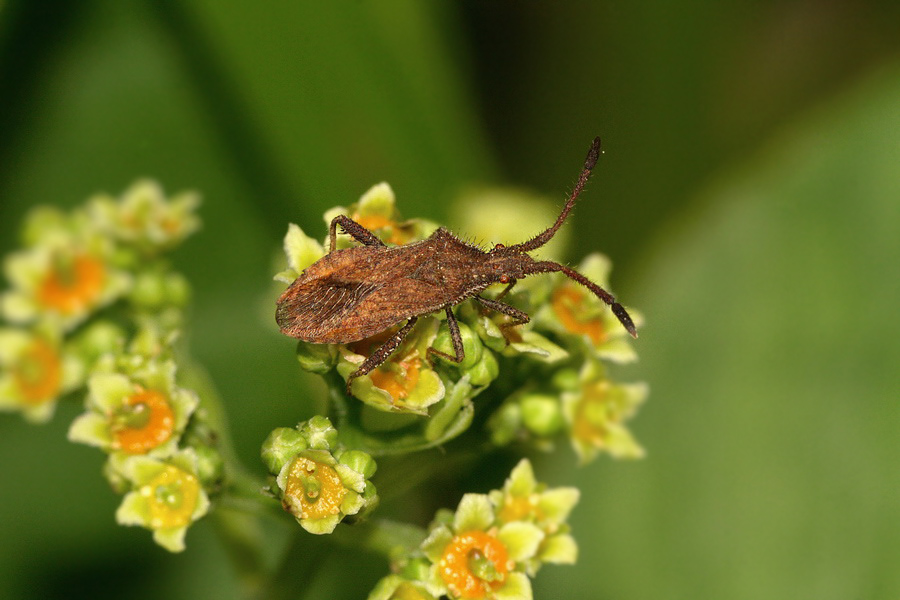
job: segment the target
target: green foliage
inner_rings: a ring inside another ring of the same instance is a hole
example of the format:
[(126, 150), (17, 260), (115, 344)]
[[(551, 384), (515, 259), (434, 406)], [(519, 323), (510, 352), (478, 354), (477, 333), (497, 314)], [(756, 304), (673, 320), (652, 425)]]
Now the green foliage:
[[(6, 0), (0, 3), (0, 251), (13, 251), (20, 219), (34, 204), (75, 205), (97, 190), (116, 192), (144, 173), (174, 189), (202, 189), (204, 227), (174, 259), (192, 285), (190, 347), (223, 392), (236, 456), (256, 465), (260, 442), (270, 431), (320, 411), (317, 376), (298, 377), (292, 342), (276, 335), (264, 280), (289, 220), (313, 232), (325, 208), (352, 200), (375, 181), (390, 180), (408, 213), (443, 221), (459, 187), (485, 182), (524, 185), (559, 198), (587, 139), (599, 132), (608, 150), (587, 196), (568, 227), (578, 258), (600, 248), (616, 259), (618, 292), (648, 316), (640, 342), (640, 377), (650, 379), (654, 398), (634, 427), (649, 456), (628, 466), (601, 461), (573, 472), (568, 451), (534, 459), (535, 469), (553, 485), (575, 483), (583, 497), (569, 521), (581, 547), (577, 566), (543, 569), (534, 583), (536, 597), (894, 598), (900, 595), (900, 522), (893, 476), (898, 462), (897, 357), (897, 133), (897, 7), (884, 2), (808, 4), (694, 2), (668, 9), (640, 4), (543, 3), (285, 3), (265, 9), (206, 0), (147, 2)], [(134, 598), (241, 597), (232, 565), (251, 559), (223, 554), (218, 534), (262, 547), (250, 569), (270, 568), (290, 542), (277, 526), (246, 529), (240, 500), (192, 526), (185, 553), (170, 561), (137, 529), (118, 528), (112, 517), (120, 500), (97, 473), (96, 450), (69, 445), (65, 432), (81, 409), (63, 404), (49, 424), (36, 429), (11, 416), (0, 417), (0, 473), (16, 490), (0, 498), (0, 580), (7, 595), (24, 598), (124, 595)], [(426, 460), (380, 459), (376, 485), (398, 491), (378, 508), (384, 515), (422, 520), (466, 489), (497, 489), (514, 461), (504, 454), (477, 461), (433, 452)], [(291, 550), (270, 597), (360, 598), (385, 574), (386, 563), (367, 551), (310, 536)], [(178, 284), (151, 278), (141, 284), (147, 307), (178, 296)], [(445, 473), (437, 492), (402, 487), (418, 470)], [(119, 333), (95, 330), (77, 343), (79, 354), (103, 350)], [(538, 394), (508, 412), (542, 415)], [(207, 376), (193, 368), (185, 387), (202, 392)], [(579, 375), (572, 371), (552, 384), (566, 390)], [(58, 493), (48, 493), (48, 481), (65, 488), (65, 512)], [(378, 427), (380, 414), (364, 414), (367, 424)], [(378, 480), (399, 469), (402, 481)]]

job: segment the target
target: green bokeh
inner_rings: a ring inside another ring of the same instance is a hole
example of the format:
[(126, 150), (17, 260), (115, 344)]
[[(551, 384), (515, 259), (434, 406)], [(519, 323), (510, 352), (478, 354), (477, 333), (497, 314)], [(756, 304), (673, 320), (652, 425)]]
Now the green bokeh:
[[(0, 251), (14, 249), (17, 224), (31, 205), (73, 206), (98, 190), (117, 194), (139, 176), (153, 176), (171, 192), (189, 188), (202, 192), (204, 229), (180, 250), (175, 261), (195, 286), (189, 344), (224, 396), (239, 456), (259, 473), (258, 447), (270, 430), (310, 417), (322, 389), (297, 373), (291, 341), (278, 335), (271, 315), (277, 288), (270, 280), (288, 221), (324, 233), (323, 210), (353, 201), (374, 182), (390, 181), (406, 214), (445, 220), (459, 192), (476, 184), (514, 184), (562, 199), (594, 134), (603, 136), (607, 154), (571, 224), (573, 260), (594, 249), (614, 258), (613, 288), (648, 318), (637, 347), (643, 361), (621, 375), (651, 382), (651, 398), (633, 425), (649, 456), (637, 463), (603, 460), (578, 470), (567, 447), (539, 459), (537, 476), (558, 485), (576, 483), (584, 491), (572, 525), (582, 551), (576, 567), (546, 567), (536, 579), (536, 598), (900, 598), (900, 405), (898, 359), (900, 288), (900, 68), (896, 66), (898, 10), (892, 3), (720, 3), (698, 0), (668, 8), (605, 2), (323, 2), (7, 1), (0, 3)], [(231, 568), (208, 520), (191, 529), (185, 554), (173, 557), (152, 545), (146, 532), (114, 525), (115, 498), (100, 475), (100, 453), (65, 441), (65, 430), (79, 408), (69, 404), (45, 427), (27, 426), (17, 416), (0, 415), (0, 588), (10, 597), (239, 598)], [(295, 547), (281, 586), (284, 597), (362, 598), (387, 567), (379, 558), (316, 540)], [(499, 487), (505, 466), (463, 483), (451, 481), (444, 506), (454, 507), (462, 489)], [(426, 520), (428, 511), (414, 505), (405, 514)]]

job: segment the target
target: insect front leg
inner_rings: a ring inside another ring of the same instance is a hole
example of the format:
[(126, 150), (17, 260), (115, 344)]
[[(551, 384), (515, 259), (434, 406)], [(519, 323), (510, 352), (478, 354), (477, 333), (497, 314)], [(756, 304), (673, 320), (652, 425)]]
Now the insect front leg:
[(354, 379), (367, 374), (385, 362), (389, 355), (397, 349), (416, 323), (418, 317), (411, 317), (401, 329), (379, 347), (354, 371), (349, 376), (346, 383), (346, 389), (348, 396), (352, 396), (351, 389), (351, 385)]
[[(526, 313), (514, 307), (494, 299), (484, 298), (476, 294), (474, 298), (483, 305), (488, 308), (497, 312), (510, 316), (514, 321), (500, 325), (501, 330), (505, 330), (516, 326), (528, 323), (531, 317)], [(516, 282), (514, 281), (508, 286), (507, 290)]]
[(373, 233), (346, 215), (339, 215), (331, 221), (329, 230), (330, 244), (329, 252), (335, 251), (337, 227), (339, 224), (343, 231), (348, 234), (356, 240), (366, 246), (384, 246), (385, 244)]
[(431, 356), (435, 355), (460, 364), (465, 358), (464, 348), (458, 323), (452, 311), (452, 307), (445, 307), (447, 321), (455, 356), (453, 356), (430, 347), (426, 350), (426, 355), (430, 363), (433, 367), (433, 362)]
[(499, 301), (508, 294), (517, 282), (517, 279), (511, 279), (506, 287), (493, 299)]

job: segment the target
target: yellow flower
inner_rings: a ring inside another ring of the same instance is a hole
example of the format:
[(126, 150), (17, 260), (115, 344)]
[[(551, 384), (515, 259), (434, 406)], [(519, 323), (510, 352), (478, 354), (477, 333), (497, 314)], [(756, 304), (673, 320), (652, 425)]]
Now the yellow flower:
[(9, 321), (20, 323), (44, 321), (63, 331), (70, 331), (94, 312), (123, 295), (130, 286), (130, 277), (112, 266), (107, 257), (110, 251), (104, 240), (98, 238), (80, 239), (70, 236), (56, 235), (40, 241), (34, 247), (7, 256), (4, 267), (13, 289), (0, 297), (0, 309)]
[(211, 504), (197, 476), (197, 456), (191, 448), (176, 453), (164, 461), (144, 456), (115, 455), (110, 459), (111, 468), (119, 476), (131, 483), (132, 489), (124, 498), (116, 513), (117, 523), (124, 525), (138, 525), (153, 531), (154, 541), (171, 552), (181, 552), (184, 548), (184, 537), (187, 529), (192, 523), (206, 514)]
[(326, 417), (317, 416), (293, 428), (278, 428), (272, 431), (262, 447), (262, 456), (271, 474), (275, 476), (274, 492), (280, 497), (283, 506), (307, 532), (318, 534), (330, 534), (344, 518), (358, 519), (377, 506), (378, 498), (375, 488), (369, 480), (376, 470), (376, 463), (366, 452), (347, 450), (339, 444), (337, 432)]
[[(440, 322), (436, 317), (427, 317), (420, 320), (398, 349), (390, 355), (386, 361), (367, 375), (356, 378), (352, 384), (353, 395), (367, 404), (382, 411), (426, 414), (428, 407), (441, 400), (445, 395), (445, 386), (427, 359), (427, 350), (434, 342)], [(397, 329), (390, 329), (380, 334), (352, 344), (339, 346), (338, 371), (345, 379), (361, 365), (366, 358), (395, 333)]]
[(292, 462), (286, 475), (283, 501), (290, 512), (303, 520), (311, 519), (317, 520), (339, 515), (342, 502), (348, 491), (344, 486), (337, 472), (331, 465), (300, 456), (297, 456)]
[(73, 421), (69, 431), (69, 440), (103, 448), (106, 452), (119, 452), (132, 455), (151, 453), (161, 457), (172, 454), (191, 415), (200, 403), (195, 393), (175, 385), (175, 364), (171, 361), (149, 360), (142, 368), (131, 374), (97, 372), (89, 378), (89, 392), (86, 403), (87, 411)]
[(37, 422), (45, 421), (52, 416), (57, 400), (65, 393), (77, 387), (82, 381), (83, 367), (80, 361), (63, 348), (56, 337), (17, 329), (7, 328), (0, 331), (0, 410), (20, 410), (27, 419)]
[(531, 598), (531, 584), (526, 572), (544, 538), (544, 533), (534, 524), (523, 521), (500, 523), (488, 496), (480, 494), (465, 494), (455, 513), (440, 512), (420, 548), (431, 563), (427, 583), (430, 591), (445, 594), (453, 598), (498, 600), (502, 598)]
[[(630, 342), (631, 338), (610, 308), (587, 289), (568, 279), (557, 278), (547, 304), (535, 316), (535, 322), (540, 327), (582, 342), (594, 357), (618, 363), (634, 362), (637, 356)], [(607, 257), (595, 252), (584, 259), (577, 270), (602, 287), (608, 288), (608, 281), (611, 263)], [(641, 327), (643, 319), (640, 313), (628, 308), (636, 327)]]
[(591, 461), (601, 450), (619, 458), (641, 458), (645, 451), (635, 440), (625, 424), (635, 413), (648, 394), (648, 387), (645, 383), (623, 384), (615, 383), (606, 378), (601, 365), (590, 362), (582, 369), (580, 386), (577, 390), (563, 394), (563, 411), (569, 425), (571, 442), (583, 462)]
[[(394, 192), (387, 183), (380, 183), (373, 186), (363, 194), (358, 202), (348, 207), (336, 207), (326, 212), (324, 216), (326, 223), (330, 225), (331, 221), (338, 215), (346, 215), (375, 234), (386, 243), (401, 245), (427, 237), (437, 228), (436, 224), (420, 219), (401, 221), (399, 212), (396, 207)], [(337, 242), (338, 249), (356, 245), (347, 235), (339, 235)]]
[(110, 237), (134, 246), (149, 254), (175, 246), (199, 228), (200, 222), (195, 213), (200, 201), (199, 196), (191, 192), (183, 192), (167, 199), (161, 186), (153, 180), (139, 180), (126, 190), (118, 200), (102, 194), (91, 199), (88, 208), (93, 224)]

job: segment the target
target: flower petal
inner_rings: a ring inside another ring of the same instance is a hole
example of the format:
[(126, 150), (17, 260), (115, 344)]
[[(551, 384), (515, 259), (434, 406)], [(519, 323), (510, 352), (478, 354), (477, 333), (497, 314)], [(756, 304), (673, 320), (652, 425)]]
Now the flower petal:
[(496, 537), (507, 547), (510, 560), (521, 562), (534, 556), (545, 536), (544, 532), (534, 524), (521, 521), (516, 521), (502, 525)]
[(468, 493), (463, 496), (456, 511), (454, 519), (454, 529), (458, 532), (463, 532), (477, 530), (483, 531), (489, 528), (494, 522), (494, 512), (489, 497), (483, 494)]

